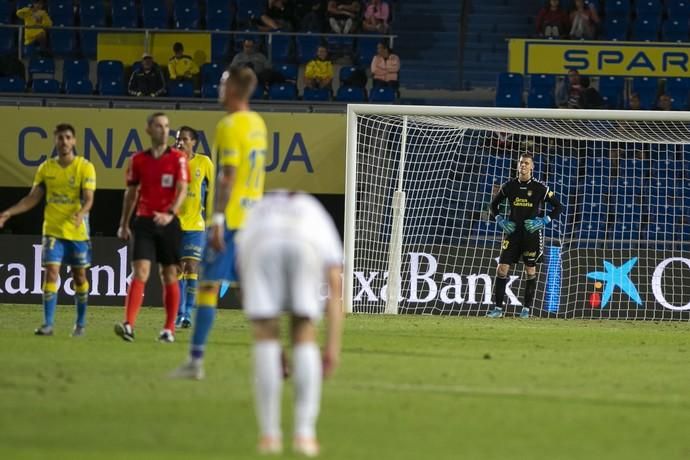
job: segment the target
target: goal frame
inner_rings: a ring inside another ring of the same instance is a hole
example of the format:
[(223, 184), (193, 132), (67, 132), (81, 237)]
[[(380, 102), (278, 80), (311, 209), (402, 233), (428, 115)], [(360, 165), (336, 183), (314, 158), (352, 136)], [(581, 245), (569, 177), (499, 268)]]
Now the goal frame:
[[(358, 122), (358, 115), (394, 115), (403, 117), (403, 139), (406, 139), (406, 116), (460, 116), (490, 118), (535, 118), (565, 120), (639, 121), (649, 121), (690, 122), (690, 111), (648, 111), (614, 110), (516, 108), (449, 106), (433, 106), (358, 104), (347, 104), (346, 166), (345, 191), (343, 299), (343, 308), (346, 313), (353, 313), (354, 258), (355, 248), (356, 191)], [(396, 298), (394, 290), (390, 289), (388, 300), (384, 314), (397, 314), (397, 308), (391, 309), (390, 301)], [(392, 248), (389, 261), (397, 257)], [(402, 219), (403, 211), (396, 214)], [(399, 282), (395, 288), (399, 288)], [(391, 283), (389, 287), (396, 283)]]

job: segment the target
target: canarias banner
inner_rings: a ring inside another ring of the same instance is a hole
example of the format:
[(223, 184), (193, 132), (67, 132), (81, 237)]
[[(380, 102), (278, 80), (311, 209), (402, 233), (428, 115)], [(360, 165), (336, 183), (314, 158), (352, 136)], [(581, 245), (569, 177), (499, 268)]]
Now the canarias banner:
[[(54, 153), (53, 128), (60, 123), (70, 123), (75, 127), (77, 139), (76, 153), (92, 161), (96, 167), (98, 187), (102, 189), (122, 189), (125, 184), (125, 169), (130, 155), (149, 146), (146, 131), (146, 117), (152, 110), (127, 109), (31, 108), (1, 107), (0, 111), (6, 138), (0, 166), (0, 186), (30, 186), (37, 167)], [(267, 189), (280, 187), (303, 190), (311, 193), (332, 194), (344, 194), (346, 121), (345, 114), (262, 113), (269, 131), (269, 148), (267, 160)], [(210, 154), (216, 125), (223, 115), (222, 111), (169, 111), (172, 144), (178, 126), (187, 125), (198, 130), (200, 139), (196, 147), (197, 153)]]
[(509, 71), (524, 74), (565, 74), (571, 69), (577, 70), (582, 74), (595, 76), (599, 75), (635, 77), (687, 77), (690, 66), (690, 45), (677, 43), (621, 42), (539, 40), (521, 39), (510, 39), (509, 44)]

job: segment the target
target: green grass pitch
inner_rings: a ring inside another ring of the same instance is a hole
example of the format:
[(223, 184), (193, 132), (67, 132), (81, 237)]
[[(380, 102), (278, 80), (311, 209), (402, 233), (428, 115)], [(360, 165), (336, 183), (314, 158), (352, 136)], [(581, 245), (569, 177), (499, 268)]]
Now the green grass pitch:
[[(418, 317), (349, 316), (346, 321), (342, 366), (334, 379), (326, 383), (319, 427), (324, 459), (550, 459), (690, 459), (690, 333), (688, 323), (614, 322)], [(256, 436), (249, 363), (249, 328), (240, 312), (220, 311), (208, 351), (206, 381), (170, 381), (164, 376), (185, 359), (190, 331), (179, 331), (175, 344), (160, 344), (154, 341), (163, 317), (162, 309), (143, 309), (135, 343), (124, 343), (112, 333), (112, 325), (121, 318), (121, 308), (90, 308), (87, 336), (77, 339), (68, 338), (74, 309), (60, 306), (55, 337), (33, 337), (32, 331), (41, 321), (40, 306), (0, 306), (0, 458), (8, 460), (35, 459), (253, 459)], [(285, 384), (284, 421), (286, 440), (291, 436), (291, 382)]]

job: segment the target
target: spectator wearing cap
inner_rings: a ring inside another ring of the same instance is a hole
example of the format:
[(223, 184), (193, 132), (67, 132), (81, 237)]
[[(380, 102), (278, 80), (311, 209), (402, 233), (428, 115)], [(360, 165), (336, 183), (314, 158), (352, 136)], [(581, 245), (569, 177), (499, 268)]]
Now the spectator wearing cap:
[(130, 78), (128, 86), (128, 93), (133, 96), (138, 96), (158, 97), (166, 93), (165, 84), (165, 79), (159, 66), (154, 61), (150, 54), (144, 52), (141, 62), (141, 66), (133, 72)]
[(382, 0), (370, 0), (366, 7), (364, 15), (363, 28), (365, 32), (387, 33), (389, 28), (388, 23), (390, 15), (390, 9), (388, 3)]
[(371, 70), (373, 81), (375, 87), (388, 86), (397, 90), (399, 86), (398, 76), (400, 68), (400, 59), (390, 48), (387, 42), (380, 42), (377, 46), (377, 53), (373, 58), (371, 64)]
[(547, 4), (541, 9), (537, 17), (536, 22), (537, 32), (539, 36), (547, 38), (566, 38), (569, 31), (569, 21), (567, 13), (561, 8), (559, 0), (549, 0)]
[(191, 56), (184, 54), (184, 47), (182, 43), (178, 42), (173, 45), (174, 56), (169, 59), (168, 66), (169, 75), (171, 80), (180, 80), (185, 79), (190, 80), (196, 77), (199, 72), (199, 68)]
[(16, 12), (17, 17), (21, 19), (26, 27), (24, 31), (24, 45), (30, 45), (35, 44), (39, 45), (41, 49), (45, 50), (47, 43), (47, 34), (46, 29), (53, 25), (52, 21), (45, 8), (45, 0), (32, 1), (31, 6), (18, 9)]
[(315, 88), (331, 88), (331, 86), (334, 74), (332, 63), (329, 58), (327, 48), (322, 45), (318, 47), (316, 58), (308, 62), (305, 69), (304, 82), (306, 87)]

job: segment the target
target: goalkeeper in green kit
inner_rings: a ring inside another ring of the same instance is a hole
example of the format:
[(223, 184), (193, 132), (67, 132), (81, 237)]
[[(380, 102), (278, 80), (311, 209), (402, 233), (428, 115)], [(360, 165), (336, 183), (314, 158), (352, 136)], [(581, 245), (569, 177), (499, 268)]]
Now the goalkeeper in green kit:
[[(519, 158), (518, 177), (503, 184), (500, 190), (491, 201), (491, 215), (502, 229), (504, 233), (494, 287), (494, 309), (486, 315), (492, 318), (498, 318), (504, 315), (503, 305), (506, 287), (509, 277), (510, 266), (522, 260), (525, 266), (525, 284), (523, 306), (519, 317), (528, 319), (535, 295), (537, 278), (536, 265), (542, 258), (544, 238), (543, 228), (560, 214), (562, 207), (555, 195), (545, 184), (533, 178), (534, 162), (532, 153), (524, 153)], [(511, 211), (508, 217), (499, 214), (499, 205), (507, 199)], [(542, 204), (548, 202), (552, 208), (548, 215), (544, 215)]]

